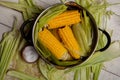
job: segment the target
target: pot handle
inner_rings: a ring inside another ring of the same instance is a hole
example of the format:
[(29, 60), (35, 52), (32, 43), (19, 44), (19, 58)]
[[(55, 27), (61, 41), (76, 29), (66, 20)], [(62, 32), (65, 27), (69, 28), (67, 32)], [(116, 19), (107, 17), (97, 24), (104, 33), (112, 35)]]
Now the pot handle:
[(29, 19), (27, 20), (21, 25), (20, 29), (21, 35), (29, 44), (33, 45), (32, 38), (32, 31), (35, 20), (33, 19)]
[(98, 28), (106, 37), (107, 38), (107, 42), (105, 46), (102, 48), (98, 50), (95, 51), (104, 51), (105, 50), (110, 46), (111, 42), (111, 38), (108, 32), (99, 28)]

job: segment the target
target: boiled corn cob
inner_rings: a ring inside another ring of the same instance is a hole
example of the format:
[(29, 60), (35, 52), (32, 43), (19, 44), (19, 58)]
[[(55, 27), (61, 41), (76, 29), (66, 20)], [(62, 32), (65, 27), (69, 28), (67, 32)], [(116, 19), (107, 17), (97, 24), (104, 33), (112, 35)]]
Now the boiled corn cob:
[(51, 32), (59, 41), (61, 41), (58, 33), (58, 29), (52, 29)]
[(60, 28), (58, 32), (60, 36), (60, 37), (62, 40), (64, 44), (73, 58), (78, 59), (80, 58), (80, 54), (81, 54), (79, 45), (74, 36), (70, 27), (68, 26), (63, 27), (65, 28)]
[(69, 11), (66, 11), (52, 19), (48, 22), (49, 27), (48, 28), (48, 29), (52, 29), (65, 26), (65, 25), (69, 25), (77, 23), (81, 21), (80, 18), (80, 14), (78, 10), (73, 10)]
[(51, 51), (56, 58), (61, 60), (65, 60), (68, 58), (64, 58), (64, 56), (69, 55), (70, 56), (67, 51), (67, 49), (65, 49), (63, 45), (61, 45), (63, 44), (59, 42), (55, 37), (54, 35), (53, 37), (53, 35), (49, 30), (45, 29), (44, 30), (39, 32), (38, 35), (38, 40), (40, 40), (43, 44), (44, 45)]

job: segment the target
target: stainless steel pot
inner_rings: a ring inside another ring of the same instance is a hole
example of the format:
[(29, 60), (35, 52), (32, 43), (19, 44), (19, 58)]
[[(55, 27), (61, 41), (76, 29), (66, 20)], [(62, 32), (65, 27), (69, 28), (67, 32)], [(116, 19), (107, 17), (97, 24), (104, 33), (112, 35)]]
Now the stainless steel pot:
[[(84, 10), (85, 10), (90, 19), (90, 20), (92, 24), (92, 38), (93, 36), (92, 41), (91, 48), (89, 53), (91, 54), (87, 57), (81, 62), (79, 62), (73, 65), (64, 66), (62, 65), (58, 65), (54, 63), (50, 62), (50, 61), (43, 57), (44, 56), (40, 54), (42, 53), (39, 53), (42, 59), (48, 63), (60, 68), (61, 67), (66, 67), (64, 68), (72, 67), (85, 62), (86, 61), (97, 51), (102, 51), (106, 50), (109, 46), (111, 42), (111, 40), (110, 36), (106, 31), (101, 29), (97, 27), (96, 23), (93, 17), (90, 13), (90, 12), (86, 10), (88, 9), (86, 9), (80, 5), (76, 4), (78, 3), (72, 2), (68, 2), (64, 4), (69, 7), (67, 8), (69, 9), (73, 9), (77, 10), (75, 9), (83, 11)], [(41, 16), (45, 14), (47, 10), (48, 11), (51, 7), (55, 6), (54, 5), (46, 9), (41, 13), (40, 13), (38, 17), (34, 19), (30, 19), (24, 22), (21, 27), (20, 30), (23, 37), (24, 38), (25, 38), (28, 43), (29, 41), (29, 44), (33, 45), (37, 52), (39, 52), (35, 46), (34, 45), (34, 32), (36, 25), (38, 21), (41, 17)], [(98, 31), (100, 31), (105, 35), (107, 39), (107, 43), (106, 43), (105, 47), (101, 48), (103, 49), (96, 50), (96, 49), (98, 42), (99, 38), (98, 35)], [(27, 36), (25, 30), (27, 24), (31, 25), (27, 28), (29, 29)]]

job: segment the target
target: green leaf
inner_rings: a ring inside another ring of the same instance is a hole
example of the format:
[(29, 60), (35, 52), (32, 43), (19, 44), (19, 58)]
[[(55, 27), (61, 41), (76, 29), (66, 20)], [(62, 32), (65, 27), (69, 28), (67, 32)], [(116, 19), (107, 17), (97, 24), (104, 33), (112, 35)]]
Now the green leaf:
[(74, 80), (79, 80), (80, 78), (80, 70), (76, 70), (74, 74)]
[(103, 64), (99, 63), (101, 64), (93, 65), (92, 67), (93, 79), (94, 80), (98, 80), (101, 70), (103, 66)]
[(39, 62), (38, 66), (39, 64), (39, 68), (44, 77), (48, 80), (65, 80), (64, 77), (64, 70), (60, 70), (46, 63), (42, 60), (40, 58)]
[(95, 54), (89, 58), (86, 62), (83, 63), (78, 66), (75, 67), (68, 70), (68, 72), (74, 70), (75, 70), (81, 67), (85, 67), (90, 66), (101, 63), (108, 61), (109, 61), (120, 56), (120, 51), (119, 53), (120, 47), (120, 41), (116, 41), (112, 43), (108, 49), (102, 52), (95, 52)]
[(25, 80), (41, 80), (38, 78), (36, 78), (26, 74), (25, 73), (13, 70), (11, 70), (7, 72), (7, 75), (18, 78), (18, 79)]
[(53, 68), (49, 70), (48, 75), (49, 79), (47, 80), (65, 80), (64, 77), (64, 70), (59, 70), (55, 68)]
[(48, 75), (49, 69), (47, 65), (43, 60), (39, 59), (39, 64), (38, 62), (39, 68), (43, 76), (47, 79), (48, 79)]
[(18, 4), (19, 3), (20, 4), (27, 5), (27, 4), (26, 0), (19, 0)]
[(87, 80), (86, 71), (86, 67), (82, 68), (80, 68), (80, 80)]
[(90, 65), (90, 67), (86, 67), (86, 80), (90, 80), (92, 75), (90, 74), (92, 74), (91, 67)]
[(26, 0), (26, 2), (27, 2), (29, 6), (34, 6), (33, 1), (34, 0)]
[(89, 46), (88, 42), (87, 37), (83, 28), (83, 27), (87, 27), (80, 24), (82, 23), (77, 23), (79, 24), (74, 24), (72, 27), (73, 32), (75, 37), (78, 42), (79, 46), (80, 45), (82, 52), (81, 51), (81, 56), (87, 56), (87, 54), (89, 50), (90, 47)]
[(24, 20), (31, 19), (32, 18), (36, 18), (37, 15), (38, 17), (39, 12), (40, 14), (43, 9), (38, 7), (35, 5), (34, 6), (33, 0), (26, 0), (28, 1), (24, 0), (19, 0), (19, 3), (12, 2), (4, 1), (0, 1), (0, 5), (10, 8), (17, 11), (21, 12), (23, 15)]
[(12, 2), (4, 1), (0, 1), (0, 5), (13, 9), (21, 12), (24, 11), (25, 5)]
[(15, 24), (12, 30), (13, 31), (7, 32), (5, 33), (1, 42), (0, 41), (1, 49), (0, 53), (1, 51), (0, 56), (0, 80), (4, 80), (5, 75), (6, 75), (7, 70), (13, 57), (14, 56), (20, 42), (21, 36), (19, 32), (15, 27), (16, 27), (16, 21), (18, 20), (15, 20), (14, 24)]

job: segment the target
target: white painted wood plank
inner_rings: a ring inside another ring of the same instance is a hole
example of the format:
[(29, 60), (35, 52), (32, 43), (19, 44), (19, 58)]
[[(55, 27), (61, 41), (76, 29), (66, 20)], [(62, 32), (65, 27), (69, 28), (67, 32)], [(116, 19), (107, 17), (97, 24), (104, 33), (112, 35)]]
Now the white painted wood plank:
[(105, 71), (103, 70), (102, 69), (101, 74), (99, 77), (99, 80), (120, 80), (120, 77), (118, 77)]
[(3, 23), (12, 27), (14, 19), (15, 16), (17, 18), (18, 22), (17, 26), (20, 27), (22, 25), (19, 25), (23, 23), (23, 18), (21, 14), (21, 13), (11, 9), (4, 7), (0, 6), (0, 23)]

